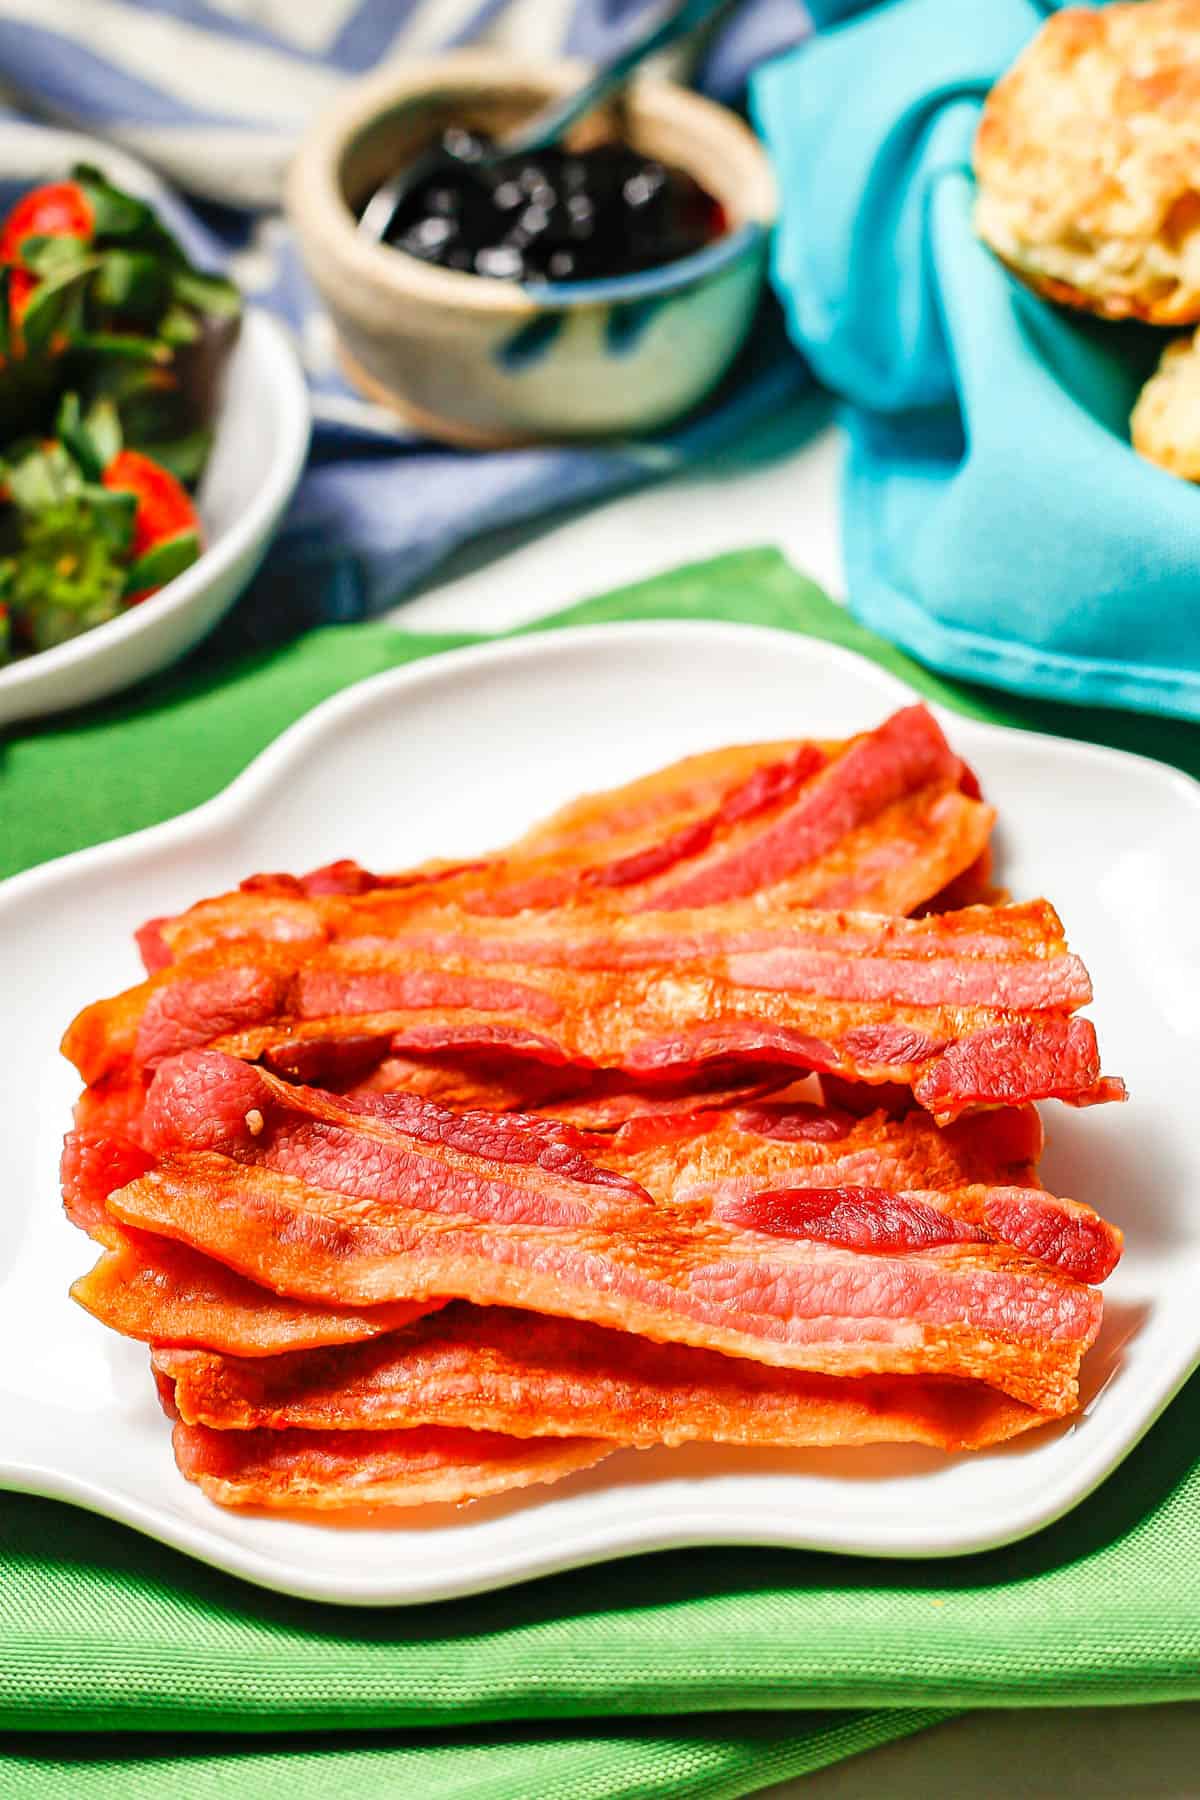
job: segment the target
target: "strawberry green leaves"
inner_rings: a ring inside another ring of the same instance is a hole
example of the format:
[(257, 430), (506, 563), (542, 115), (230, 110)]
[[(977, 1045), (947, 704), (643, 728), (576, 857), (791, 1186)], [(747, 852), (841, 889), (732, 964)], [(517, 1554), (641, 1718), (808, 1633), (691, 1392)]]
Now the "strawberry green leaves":
[(126, 607), (147, 598), (196, 560), (202, 550), (197, 521), (189, 496), (171, 473), (142, 452), (123, 449), (119, 417), (113, 402), (101, 399), (84, 412), (77, 393), (64, 394), (58, 409), (55, 440), (28, 443), (0, 467), (0, 490), (7, 505), (0, 506), (0, 605), (4, 610), (0, 664), (19, 650), (46, 650), (119, 615)]
[(137, 558), (126, 573), (123, 596), (131, 604), (147, 597), (188, 568), (199, 557), (201, 546), (196, 531), (186, 531), (162, 541)]
[(150, 204), (109, 184), (100, 169), (83, 163), (65, 180), (33, 189), (0, 222), (0, 660), (63, 642), (150, 596), (190, 565), (202, 551), (199, 521), (183, 484), (198, 480), (208, 454), (218, 392), (240, 320), (241, 296), (225, 278), (199, 270)]
[(115, 493), (88, 481), (63, 444), (32, 449), (5, 469), (5, 483), (15, 520), (9, 531), (14, 539), (13, 553), (0, 559), (0, 602), (7, 608), (13, 636), (35, 650), (48, 649), (119, 614), (126, 578), (124, 560), (133, 538), (136, 503), (130, 495)]
[(86, 481), (99, 483), (104, 471), (120, 452), (123, 446), (122, 434), (117, 410), (110, 400), (102, 399), (95, 403), (84, 416), (78, 395), (72, 392), (64, 395), (59, 407), (56, 423), (57, 438), (74, 459)]
[[(0, 418), (16, 434), (46, 431), (57, 394), (74, 389), (90, 401), (105, 392), (120, 409), (126, 438), (144, 448), (189, 439), (210, 425), (222, 371), (236, 334), (242, 301), (235, 287), (223, 277), (195, 269), (182, 246), (147, 203), (112, 186), (93, 165), (77, 165), (69, 180), (30, 191), (0, 224)], [(218, 354), (196, 358), (196, 348), (215, 344)]]

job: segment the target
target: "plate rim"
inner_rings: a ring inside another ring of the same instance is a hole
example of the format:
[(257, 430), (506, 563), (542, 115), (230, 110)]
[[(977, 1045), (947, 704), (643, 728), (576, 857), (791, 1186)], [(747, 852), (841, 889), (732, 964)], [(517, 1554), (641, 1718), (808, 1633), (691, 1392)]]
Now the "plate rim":
[[(108, 1491), (102, 1483), (51, 1467), (40, 1459), (0, 1455), (0, 1488), (75, 1504), (134, 1528), (169, 1547), (259, 1586), (303, 1599), (350, 1606), (418, 1605), (474, 1595), (617, 1558), (698, 1547), (759, 1547), (915, 1561), (971, 1555), (1013, 1543), (1049, 1526), (1087, 1498), (1126, 1459), (1200, 1363), (1200, 1332), (1188, 1357), (1168, 1358), (1150, 1404), (1115, 1445), (1103, 1439), (1009, 1512), (1001, 1526), (984, 1521), (957, 1534), (951, 1543), (923, 1541), (907, 1520), (888, 1521), (869, 1539), (861, 1522), (804, 1533), (767, 1518), (750, 1527), (732, 1516), (738, 1508), (687, 1495), (681, 1522), (632, 1531), (621, 1519), (577, 1523), (568, 1548), (534, 1550), (520, 1545), (490, 1549), (454, 1579), (363, 1576), (345, 1572), (311, 1573), (297, 1557), (236, 1543), (201, 1522), (158, 1512), (150, 1502)], [(1200, 783), (1182, 771), (1138, 753), (978, 719), (931, 700), (890, 670), (851, 648), (785, 628), (725, 620), (643, 619), (535, 629), (430, 655), (364, 678), (326, 698), (266, 745), (229, 784), (199, 805), (151, 826), (50, 860), (0, 882), (0, 915), (62, 881), (221, 833), (237, 824), (323, 736), (379, 697), (456, 679), (458, 673), (572, 652), (618, 637), (645, 641), (782, 639), (790, 654), (845, 666), (885, 695), (928, 705), (938, 718), (982, 740), (1020, 741), (1095, 765), (1122, 768), (1163, 785), (1173, 800), (1200, 811)]]
[(1200, 782), (1179, 768), (1137, 752), (980, 719), (930, 698), (880, 663), (850, 647), (787, 628), (737, 621), (690, 619), (638, 619), (579, 625), (535, 625), (486, 641), (432, 653), (352, 682), (309, 709), (268, 743), (220, 790), (195, 806), (146, 827), (69, 852), (0, 879), (0, 908), (37, 890), (38, 885), (107, 860), (172, 842), (175, 837), (233, 822), (286, 765), (304, 753), (308, 743), (380, 693), (422, 685), (436, 673), (499, 664), (571, 645), (587, 646), (615, 635), (658, 638), (675, 636), (770, 637), (782, 640), (792, 650), (812, 651), (870, 675), (910, 701), (926, 705), (939, 721), (952, 720), (956, 727), (1045, 746), (1087, 760), (1099, 758), (1113, 767), (1134, 767), (1177, 789), (1184, 800), (1200, 807)]

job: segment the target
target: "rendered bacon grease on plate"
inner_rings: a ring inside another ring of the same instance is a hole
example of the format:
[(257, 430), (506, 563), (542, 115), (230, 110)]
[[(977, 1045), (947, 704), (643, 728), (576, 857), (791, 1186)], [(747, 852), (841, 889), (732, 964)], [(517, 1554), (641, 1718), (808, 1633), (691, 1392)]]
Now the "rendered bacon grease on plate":
[(306, 875), (267, 874), (138, 931), (148, 980), (79, 1014), (63, 1045), (87, 1083), (63, 1155), (66, 1212), (101, 1252), (71, 1292), (104, 1326), (147, 1344), (181, 1472), (220, 1504), (320, 1513), (464, 1501), (563, 1479), (624, 1448), (701, 1441), (773, 1452), (890, 1442), (976, 1452), (1072, 1413), (1122, 1233), (1085, 1204), (1040, 1184), (1041, 1099), (1085, 1106), (1124, 1097), (1099, 1061), (1088, 976), (1048, 901), (1009, 902), (991, 888), (991, 810), (930, 714), (915, 706), (844, 742), (800, 740), (713, 750), (565, 808), (505, 850), (386, 875), (338, 862)]

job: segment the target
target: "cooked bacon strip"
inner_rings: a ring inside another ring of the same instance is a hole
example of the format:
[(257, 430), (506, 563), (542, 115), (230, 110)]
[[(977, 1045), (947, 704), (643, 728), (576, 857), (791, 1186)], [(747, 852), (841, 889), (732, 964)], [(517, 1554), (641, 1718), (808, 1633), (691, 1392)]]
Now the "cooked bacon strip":
[(817, 749), (825, 761), (835, 760), (845, 747), (846, 740), (777, 740), (754, 744), (726, 746), (688, 756), (617, 787), (579, 795), (536, 824), (510, 848), (520, 858), (574, 851), (586, 845), (590, 863), (597, 860), (597, 846), (604, 846), (605, 856), (662, 841), (682, 827), (719, 810), (726, 797), (768, 767), (782, 763), (807, 746)]
[[(705, 1074), (678, 1084), (661, 1083), (649, 1089), (618, 1074), (583, 1072), (514, 1059), (388, 1056), (361, 1082), (341, 1090), (347, 1099), (374, 1094), (414, 1094), (459, 1111), (474, 1110), (536, 1112), (591, 1131), (614, 1131), (631, 1120), (645, 1116), (691, 1115), (698, 1107), (720, 1107), (771, 1093), (787, 1082), (787, 1070), (771, 1071), (734, 1082)], [(279, 1072), (304, 1083), (304, 1069), (277, 1067)], [(316, 1084), (330, 1088), (328, 1080)]]
[(326, 1510), (459, 1503), (553, 1481), (597, 1463), (614, 1449), (610, 1442), (550, 1438), (523, 1440), (485, 1431), (457, 1430), (433, 1426), (404, 1431), (364, 1432), (219, 1432), (179, 1423), (172, 1436), (179, 1471), (220, 1505), (281, 1510)]
[(995, 813), (959, 790), (932, 786), (890, 805), (868, 823), (845, 835), (836, 848), (806, 871), (769, 890), (773, 899), (798, 907), (909, 914), (922, 910), (944, 911), (996, 897), (964, 881), (961, 899), (954, 899), (960, 871), (982, 864)]
[(548, 1064), (676, 1080), (715, 1064), (771, 1063), (826, 1072), (864, 1082), (902, 1082), (942, 1122), (975, 1105), (1022, 1104), (1047, 1097), (1082, 1102), (1114, 1097), (1120, 1084), (1103, 1087), (1093, 1026), (1069, 1014), (1091, 996), (1085, 968), (1066, 948), (1054, 908), (1042, 901), (913, 920), (818, 912), (773, 914), (754, 901), (683, 914), (598, 918), (590, 912), (475, 921), (471, 936), (417, 933), (406, 943), (331, 946), (317, 951), (252, 942), (204, 953), (80, 1014), (63, 1047), (88, 1082), (121, 1077), (191, 1047), (208, 1043), (297, 1076), (296, 1057), (335, 1054), (338, 1045), (388, 1039), (395, 1054), (498, 1051)]
[(386, 1333), (437, 1308), (439, 1301), (401, 1302), (377, 1308), (328, 1308), (278, 1296), (197, 1251), (153, 1234), (124, 1230), (106, 1209), (107, 1196), (151, 1167), (155, 1158), (140, 1145), (143, 1097), (140, 1089), (84, 1093), (76, 1107), (77, 1126), (65, 1139), (61, 1170), (65, 1211), (73, 1223), (106, 1247), (106, 1253), (92, 1270), (72, 1286), (72, 1296), (104, 1324), (119, 1333), (153, 1343), (197, 1346), (240, 1356), (271, 1356), (285, 1351), (352, 1342)]
[(623, 1077), (601, 1077), (560, 1100), (536, 1106), (537, 1113), (590, 1133), (612, 1133), (635, 1121), (691, 1116), (698, 1107), (721, 1108), (775, 1093), (789, 1072), (768, 1070), (757, 1080), (747, 1074), (732, 1084), (730, 1075), (708, 1071), (682, 1083), (660, 1083), (647, 1087)]
[(990, 842), (972, 864), (949, 882), (929, 900), (912, 909), (913, 916), (961, 910), (971, 906), (986, 905), (995, 906), (1008, 903), (1012, 897), (1009, 891), (993, 882), (994, 858)]
[(263, 892), (276, 894), (303, 895), (311, 898), (359, 895), (379, 889), (402, 890), (436, 884), (487, 866), (484, 861), (477, 860), (466, 862), (435, 859), (416, 868), (392, 874), (373, 873), (352, 859), (341, 859), (297, 877), (284, 873), (267, 873), (250, 876), (240, 883), (240, 891), (247, 893)]
[(487, 867), (487, 860), (448, 862), (440, 859), (413, 870), (391, 875), (375, 874), (348, 858), (298, 876), (286, 873), (261, 873), (245, 878), (234, 892), (197, 902), (182, 915), (152, 917), (133, 933), (147, 972), (153, 974), (181, 955), (227, 941), (256, 935), (278, 942), (320, 941), (326, 934), (322, 927), (324, 901), (374, 894), (379, 901), (396, 894), (402, 916), (427, 904), (427, 895), (413, 890), (437, 890), (455, 878)]
[[(828, 854), (840, 840), (896, 802), (931, 783), (945, 783), (950, 791), (958, 789), (963, 769), (926, 708), (914, 705), (897, 713), (875, 732), (851, 741), (839, 758), (822, 768), (806, 746), (790, 762), (761, 770), (725, 799), (714, 823), (713, 842), (703, 853), (642, 895), (641, 906), (662, 910), (705, 906), (773, 888)], [(765, 795), (778, 788), (787, 802), (761, 824)], [(975, 845), (975, 855), (987, 840), (987, 831)]]
[(866, 1187), (792, 1188), (755, 1193), (723, 1206), (720, 1217), (732, 1223), (775, 1236), (825, 1242), (856, 1250), (882, 1252), (919, 1250), (953, 1244), (991, 1241), (989, 1233), (936, 1202), (941, 1197)]
[(1079, 1359), (1099, 1328), (1098, 1293), (992, 1241), (878, 1255), (740, 1230), (712, 1213), (700, 1197), (656, 1201), (627, 1176), (589, 1162), (577, 1136), (550, 1121), (448, 1113), (424, 1101), (392, 1099), (389, 1119), (365, 1115), (212, 1051), (182, 1056), (158, 1074), (149, 1094), (145, 1130), (160, 1165), (109, 1199), (109, 1209), (123, 1222), (187, 1242), (279, 1292), (327, 1304), (360, 1305), (447, 1295), (609, 1324), (657, 1340), (693, 1344), (761, 1361), (833, 1374), (912, 1373), (973, 1375), (1045, 1412), (1071, 1409)]
[[(611, 1147), (597, 1152), (605, 1167), (624, 1170), (654, 1197), (704, 1188), (709, 1195), (731, 1200), (779, 1186), (902, 1192), (941, 1190), (934, 1205), (1087, 1283), (1103, 1282), (1119, 1259), (1122, 1234), (1087, 1208), (1046, 1194), (1012, 1197), (1007, 1190), (1033, 1184), (1042, 1131), (1031, 1108), (971, 1116), (940, 1132), (926, 1115), (908, 1113), (892, 1124), (877, 1115), (856, 1119), (835, 1107), (779, 1106), (722, 1113), (696, 1109), (696, 1095), (666, 1095), (659, 1106), (618, 1090), (608, 1101), (598, 1092), (593, 1104), (602, 1124), (620, 1123), (609, 1108), (641, 1116), (640, 1122), (619, 1128)], [(84, 1229), (94, 1231), (108, 1193), (150, 1167), (151, 1154), (118, 1134), (114, 1141), (79, 1130), (68, 1139), (62, 1168), (67, 1211)], [(382, 1095), (374, 1084), (343, 1097), (348, 1105), (373, 1106)], [(587, 1120), (587, 1105), (582, 1099), (556, 1108), (554, 1116)], [(129, 1124), (118, 1095), (118, 1133), (141, 1128)], [(827, 1236), (830, 1228), (813, 1222), (812, 1235)], [(98, 1117), (95, 1104), (85, 1116)]]
[(60, 1174), (65, 1211), (70, 1221), (89, 1236), (102, 1237), (110, 1222), (105, 1204), (110, 1193), (126, 1185), (153, 1166), (154, 1157), (128, 1138), (76, 1129), (66, 1136), (60, 1167)]
[[(1091, 1210), (1043, 1193), (1018, 1191), (1032, 1182), (1042, 1134), (1036, 1112), (977, 1114), (941, 1132), (919, 1112), (897, 1120), (854, 1118), (836, 1109), (789, 1103), (745, 1108), (736, 1113), (647, 1113), (621, 1129), (595, 1153), (607, 1166), (641, 1183), (654, 1196), (702, 1189), (732, 1199), (784, 1177), (793, 1185), (887, 1182), (895, 1189), (943, 1188), (932, 1203), (988, 1227), (995, 1236), (1083, 1281), (1101, 1282), (1120, 1256), (1121, 1235)], [(76, 1178), (66, 1193), (69, 1215), (109, 1247), (109, 1253), (71, 1289), (75, 1298), (107, 1327), (147, 1342), (194, 1345), (238, 1356), (272, 1356), (291, 1349), (377, 1337), (432, 1305), (425, 1302), (344, 1311), (280, 1298), (196, 1251), (144, 1232), (126, 1233), (105, 1211), (108, 1193), (146, 1168), (150, 1154), (138, 1149), (136, 1166), (126, 1169), (101, 1138), (93, 1161), (71, 1156), (71, 1138), (63, 1170), (70, 1165)], [(988, 1190), (986, 1209), (977, 1205), (979, 1187)], [(93, 1184), (80, 1177), (90, 1167)]]
[(60, 1178), (65, 1212), (72, 1223), (91, 1237), (104, 1238), (111, 1223), (104, 1206), (109, 1193), (133, 1180), (153, 1164), (154, 1156), (142, 1147), (141, 1126), (146, 1084), (139, 1076), (130, 1080), (99, 1084), (85, 1089), (74, 1106), (74, 1128), (66, 1134), (60, 1164)]
[[(493, 864), (486, 882), (467, 884), (462, 903), (471, 911), (503, 913), (560, 905), (591, 889), (616, 892), (635, 910), (695, 907), (786, 886), (794, 903), (819, 904), (818, 891), (843, 887), (854, 870), (856, 900), (885, 889), (949, 826), (947, 862), (958, 874), (985, 845), (992, 818), (978, 803), (960, 792), (963, 769), (926, 708), (915, 706), (900, 711), (875, 731), (835, 747), (802, 742), (733, 782), (704, 809), (669, 824), (659, 815), (651, 840), (601, 861), (571, 862), (560, 868), (521, 872)], [(844, 844), (897, 806), (873, 839)], [(919, 883), (930, 898), (927, 870)], [(840, 845), (843, 855), (824, 867)], [(874, 868), (863, 851), (876, 851)], [(953, 877), (945, 872), (937, 888)], [(967, 841), (974, 853), (963, 858)]]
[(760, 1101), (728, 1109), (638, 1117), (623, 1125), (608, 1142), (589, 1140), (605, 1167), (623, 1172), (655, 1194), (704, 1183), (711, 1191), (725, 1191), (730, 1179), (758, 1189), (775, 1184), (785, 1172), (795, 1181), (806, 1168), (815, 1172), (815, 1185), (877, 1185), (894, 1189), (920, 1187), (951, 1191), (973, 1185), (1038, 1187), (1036, 1169), (1045, 1137), (1035, 1108), (1006, 1109), (971, 1115), (942, 1129), (915, 1108), (898, 1117), (883, 1111), (853, 1114), (841, 1107), (793, 1099)]
[(662, 824), (650, 840), (616, 854), (611, 844), (605, 860), (597, 860), (594, 845), (587, 861), (535, 862), (524, 869), (505, 858), (490, 870), (491, 883), (472, 882), (460, 899), (469, 912), (512, 914), (531, 908), (541, 909), (566, 904), (592, 889), (616, 891), (637, 907), (650, 903), (663, 875), (678, 881), (681, 868), (689, 866), (738, 828), (783, 805), (789, 811), (798, 794), (831, 766), (830, 753), (814, 743), (802, 743), (771, 762), (764, 763), (717, 798), (711, 809), (663, 830)]
[(365, 1431), (435, 1424), (499, 1431), (519, 1437), (601, 1437), (642, 1447), (698, 1440), (745, 1446), (804, 1447), (911, 1441), (951, 1451), (983, 1448), (1044, 1422), (1041, 1415), (981, 1383), (914, 1376), (841, 1379), (769, 1367), (703, 1350), (656, 1344), (599, 1326), (496, 1307), (456, 1306), (381, 1340), (340, 1349), (250, 1361), (192, 1351), (156, 1351), (154, 1367), (174, 1383), (174, 1400), (184, 1421), (226, 1431), (294, 1429)]
[(136, 1144), (140, 1143), (141, 1120), (145, 1095), (145, 1083), (140, 1079), (132, 1081), (102, 1084), (84, 1089), (73, 1108), (73, 1118), (76, 1129), (98, 1137), (119, 1138)]
[[(761, 897), (687, 911), (622, 916), (597, 905), (514, 918), (466, 918), (456, 915), (412, 924), (384, 939), (368, 935), (346, 940), (326, 953), (289, 959), (335, 968), (339, 955), (351, 963), (356, 952), (427, 953), (513, 969), (612, 970), (683, 966), (705, 960), (773, 958), (781, 963), (786, 987), (836, 998), (867, 998), (879, 988), (877, 961), (884, 958), (887, 998), (917, 1003), (942, 996), (940, 980), (954, 970), (965, 985), (958, 994), (960, 1001), (1036, 1008), (1087, 1003), (1091, 986), (1080, 960), (1067, 952), (1061, 921), (1048, 901), (1040, 900), (911, 920), (868, 913), (791, 909)], [(190, 967), (221, 966), (220, 957), (194, 959)], [(856, 972), (855, 963), (867, 960), (868, 974)]]
[[(366, 1074), (348, 1084), (324, 1079), (314, 1084), (349, 1094), (411, 1093), (457, 1110), (540, 1112), (573, 1092), (593, 1086), (596, 1077), (532, 1062), (486, 1055), (386, 1056), (372, 1062)], [(302, 1055), (292, 1068), (278, 1070), (308, 1086)], [(319, 1068), (320, 1075), (328, 1076), (328, 1068)]]
[(109, 1216), (100, 1239), (109, 1246), (95, 1267), (72, 1285), (71, 1296), (105, 1326), (123, 1335), (158, 1345), (193, 1346), (244, 1358), (272, 1358), (282, 1353), (355, 1342), (388, 1333), (436, 1309), (438, 1301), (402, 1301), (376, 1307), (327, 1306), (277, 1295), (189, 1246), (149, 1233), (124, 1230)]
[[(615, 1131), (632, 1119), (692, 1115), (698, 1107), (718, 1108), (769, 1094), (787, 1082), (787, 1070), (771, 1070), (731, 1083), (705, 1074), (678, 1084), (660, 1083), (648, 1089), (620, 1075), (551, 1068), (541, 1064), (485, 1057), (437, 1058), (387, 1057), (377, 1064), (377, 1040), (366, 1079), (345, 1087), (324, 1055), (309, 1070), (301, 1053), (281, 1074), (307, 1085), (315, 1073), (326, 1077), (319, 1084), (352, 1099), (373, 1094), (411, 1093), (457, 1110), (533, 1111), (591, 1131)], [(150, 1161), (137, 1143), (145, 1089), (140, 1079), (112, 1097), (100, 1098), (104, 1090), (86, 1090), (76, 1108), (76, 1127), (65, 1139), (62, 1180), (66, 1209), (73, 1222), (90, 1234), (102, 1211), (107, 1193), (133, 1179)], [(359, 1073), (353, 1055), (344, 1061), (341, 1072)]]
[(993, 819), (929, 712), (917, 705), (896, 714), (875, 731), (841, 743), (774, 744), (729, 750), (687, 760), (638, 783), (578, 802), (509, 850), (472, 864), (444, 865), (398, 877), (380, 877), (346, 862), (304, 877), (255, 876), (237, 893), (202, 902), (175, 919), (154, 919), (137, 935), (149, 971), (219, 943), (249, 938), (317, 945), (365, 935), (384, 936), (447, 909), (496, 915), (550, 909), (598, 897), (622, 912), (696, 905), (771, 890), (779, 903), (906, 913), (936, 894), (984, 854)]
[[(744, 852), (725, 875), (736, 898), (769, 891), (774, 903), (808, 907), (851, 907), (884, 913), (906, 913), (950, 890), (960, 870), (981, 864), (994, 819), (992, 810), (943, 779), (896, 799), (835, 839), (836, 815), (822, 822), (831, 842), (822, 854), (800, 861), (808, 839), (793, 846), (796, 866), (780, 879), (769, 862), (753, 860)], [(458, 908), (469, 916), (506, 916), (601, 900), (616, 911), (672, 910), (680, 866), (699, 862), (715, 834), (712, 821), (685, 824), (671, 838), (623, 853), (605, 864), (583, 864), (578, 849), (573, 860), (564, 851), (524, 867), (511, 858), (484, 863), (478, 876), (397, 902), (384, 895), (352, 908), (324, 909), (320, 922), (325, 941), (346, 937), (370, 924), (378, 933)], [(215, 941), (196, 919), (188, 933), (180, 935), (179, 954)], [(756, 820), (739, 833), (744, 838), (765, 834), (765, 822)], [(224, 936), (232, 935), (236, 909), (229, 909)], [(692, 907), (711, 903), (699, 896)]]
[(822, 1239), (855, 1249), (880, 1245), (903, 1222), (898, 1248), (922, 1243), (1000, 1240), (1089, 1285), (1105, 1281), (1122, 1255), (1123, 1234), (1088, 1207), (1042, 1191), (1034, 1169), (1042, 1144), (1041, 1124), (1033, 1108), (978, 1113), (940, 1131), (925, 1114), (853, 1116), (834, 1108), (792, 1103), (634, 1120), (595, 1152), (607, 1167), (628, 1175), (654, 1196), (704, 1195), (724, 1217), (755, 1229)]
[[(829, 1105), (849, 1112), (855, 1116), (865, 1116), (876, 1110), (883, 1110), (893, 1117), (902, 1117), (913, 1110), (916, 1105), (910, 1088), (897, 1083), (881, 1083), (868, 1086), (826, 1073), (819, 1078), (819, 1085), (822, 1096)], [(1013, 1108), (1004, 1110), (1013, 1115), (1028, 1109)]]

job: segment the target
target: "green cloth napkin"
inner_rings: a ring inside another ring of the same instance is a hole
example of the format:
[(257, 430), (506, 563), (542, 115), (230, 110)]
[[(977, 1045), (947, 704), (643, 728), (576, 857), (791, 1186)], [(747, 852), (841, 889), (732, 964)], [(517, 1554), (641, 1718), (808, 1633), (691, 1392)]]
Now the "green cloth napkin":
[[(1187, 1388), (1114, 1479), (1064, 1521), (1020, 1545), (969, 1559), (908, 1563), (741, 1549), (694, 1550), (626, 1561), (443, 1605), (375, 1612), (322, 1607), (254, 1590), (102, 1519), (33, 1498), (0, 1498), (0, 1793), (124, 1800), (342, 1793), (511, 1800), (560, 1792), (577, 1800), (735, 1797), (915, 1730), (966, 1707), (1147, 1702), (1200, 1697), (1200, 1379)], [(0, 869), (6, 872), (162, 819), (213, 794), (292, 718), (348, 682), (467, 640), (416, 636), (379, 625), (326, 630), (230, 670), (198, 664), (122, 702), (9, 739), (0, 754)], [(857, 625), (771, 551), (753, 551), (674, 572), (574, 609), (549, 625), (657, 616), (743, 619), (802, 631), (859, 649), (930, 695), (973, 715), (1136, 748), (1200, 773), (1200, 728), (1125, 715), (1057, 709), (939, 681)]]
[[(0, 738), (0, 876), (174, 816), (214, 795), (287, 726), (330, 694), (380, 671), (481, 639), (465, 635), (418, 635), (374, 624), (319, 629), (284, 648), (211, 669), (199, 659), (113, 703), (71, 715), (58, 723)], [(1200, 777), (1200, 726), (1100, 709), (1057, 706), (939, 678), (859, 624), (772, 550), (743, 551), (664, 574), (585, 603), (526, 628), (531, 631), (640, 618), (723, 619), (791, 629), (849, 647), (875, 660), (933, 699), (976, 717), (1102, 742), (1173, 762)]]

